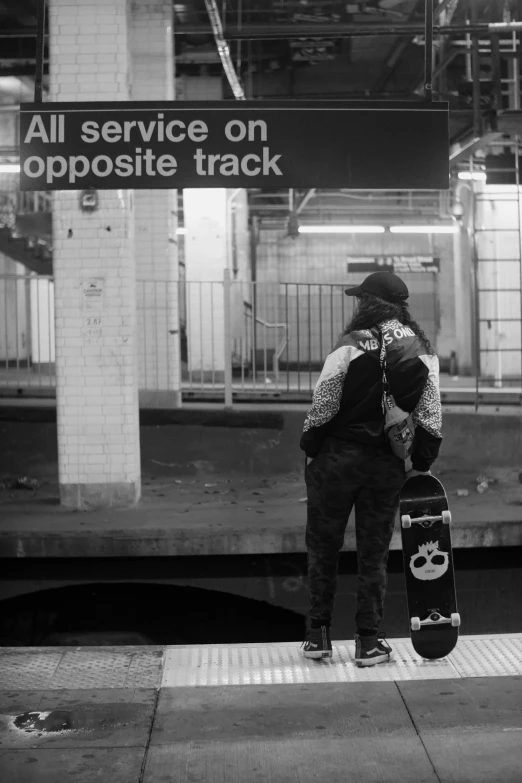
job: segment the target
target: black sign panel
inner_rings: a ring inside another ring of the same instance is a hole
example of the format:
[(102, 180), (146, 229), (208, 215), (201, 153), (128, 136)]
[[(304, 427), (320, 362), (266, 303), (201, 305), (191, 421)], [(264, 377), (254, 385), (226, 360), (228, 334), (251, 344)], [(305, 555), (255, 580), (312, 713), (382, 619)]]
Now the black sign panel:
[(348, 273), (372, 273), (378, 271), (388, 271), (396, 273), (421, 272), (427, 272), (438, 273), (440, 269), (440, 258), (436, 257), (415, 255), (397, 255), (395, 256), (368, 256), (348, 257), (347, 264), (347, 269)]
[(448, 105), (444, 103), (312, 101), (237, 101), (179, 102), (22, 104), (20, 114), (21, 190), (61, 190), (134, 188), (261, 187), (380, 189), (448, 189), (449, 181)]

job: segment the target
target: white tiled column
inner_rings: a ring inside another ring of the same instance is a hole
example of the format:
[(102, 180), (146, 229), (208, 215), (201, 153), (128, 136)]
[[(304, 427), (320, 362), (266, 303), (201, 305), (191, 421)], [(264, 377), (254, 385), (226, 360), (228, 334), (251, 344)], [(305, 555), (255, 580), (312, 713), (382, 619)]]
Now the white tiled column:
[(227, 190), (223, 188), (184, 189), (185, 250), (187, 313), (188, 365), (191, 378), (195, 381), (222, 381), (224, 376), (225, 357), (224, 350), (224, 308), (223, 285), (224, 271), (227, 266), (228, 243), (227, 226)]
[[(143, 403), (177, 407), (181, 405), (180, 343), (178, 298), (179, 290), (178, 252), (176, 231), (177, 225), (177, 190), (141, 190), (136, 192), (134, 208), (136, 235), (136, 273), (137, 277), (139, 378), (140, 398)], [(132, 35), (132, 64), (133, 80), (131, 92), (131, 100), (174, 100), (173, 11), (171, 0), (131, 0)]]
[(520, 348), (520, 322), (521, 314), (520, 291), (520, 232), (522, 228), (522, 213), (516, 185), (493, 185), (485, 184), (476, 201), (475, 226), (477, 232), (475, 238), (478, 261), (478, 286), (481, 291), (478, 316), (481, 320), (479, 345), (481, 350), (480, 359), (480, 375), (494, 377), (496, 387), (502, 387), (505, 378), (519, 378), (522, 372)]
[[(140, 497), (139, 415), (136, 376), (136, 329), (133, 195), (131, 191), (98, 191), (99, 207), (92, 213), (80, 211), (78, 192), (55, 192), (53, 213), (58, 435), (60, 496), (62, 504), (73, 507), (134, 505)], [(51, 101), (124, 101), (129, 99), (129, 24), (127, 0), (51, 0), (49, 9)]]

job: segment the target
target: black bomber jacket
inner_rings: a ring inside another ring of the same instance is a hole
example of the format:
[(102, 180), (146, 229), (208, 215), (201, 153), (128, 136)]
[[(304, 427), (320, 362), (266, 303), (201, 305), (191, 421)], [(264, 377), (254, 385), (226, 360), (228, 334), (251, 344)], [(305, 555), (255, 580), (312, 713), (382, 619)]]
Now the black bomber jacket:
[(374, 445), (386, 443), (382, 405), (382, 372), (379, 360), (382, 338), (386, 347), (387, 378), (390, 385), (390, 391), (399, 407), (412, 414), (415, 427), (415, 444), (411, 459), (413, 469), (428, 471), (437, 457), (441, 442), (441, 406), (439, 388), (439, 364), (437, 356), (428, 354), (421, 339), (409, 328), (395, 320), (383, 323), (370, 330), (354, 331), (342, 337), (327, 358), (314, 392), (312, 406), (306, 417), (300, 446), (310, 458), (316, 456), (327, 438), (333, 436), (339, 439)]

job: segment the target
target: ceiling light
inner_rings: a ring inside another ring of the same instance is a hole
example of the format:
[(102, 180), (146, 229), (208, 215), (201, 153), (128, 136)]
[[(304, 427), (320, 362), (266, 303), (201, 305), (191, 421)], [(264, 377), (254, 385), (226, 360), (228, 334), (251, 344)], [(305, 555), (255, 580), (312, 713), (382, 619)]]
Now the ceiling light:
[(6, 163), (0, 163), (0, 173), (20, 173), (20, 165), (18, 164)]
[(436, 224), (432, 225), (408, 225), (390, 226), (390, 233), (413, 234), (421, 233), (434, 234), (449, 234), (458, 233), (460, 229), (456, 224), (445, 225), (441, 224)]
[(459, 171), (458, 174), (458, 178), (462, 180), (487, 181), (487, 177), (486, 172), (480, 171)]
[(384, 226), (372, 225), (299, 225), (299, 233), (318, 234), (339, 234), (362, 233), (369, 233), (373, 234), (386, 232)]

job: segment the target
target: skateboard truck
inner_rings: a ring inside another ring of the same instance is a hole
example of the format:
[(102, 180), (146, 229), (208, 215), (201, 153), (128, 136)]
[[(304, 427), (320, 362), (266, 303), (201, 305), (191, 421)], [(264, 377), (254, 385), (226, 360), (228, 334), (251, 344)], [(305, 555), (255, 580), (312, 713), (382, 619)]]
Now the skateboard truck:
[(412, 524), (419, 524), (424, 528), (428, 528), (433, 526), (435, 522), (442, 521), (443, 524), (451, 524), (451, 512), (448, 510), (444, 510), (441, 515), (424, 515), (421, 517), (413, 518), (409, 515), (401, 515), (401, 524), (403, 528), (410, 528)]
[(411, 617), (411, 627), (412, 631), (417, 631), (421, 629), (421, 627), (431, 626), (445, 624), (450, 624), (454, 627), (460, 626), (460, 614), (456, 613), (452, 613), (450, 617), (445, 617), (439, 613), (437, 609), (430, 610), (426, 619), (422, 620), (418, 617)]

